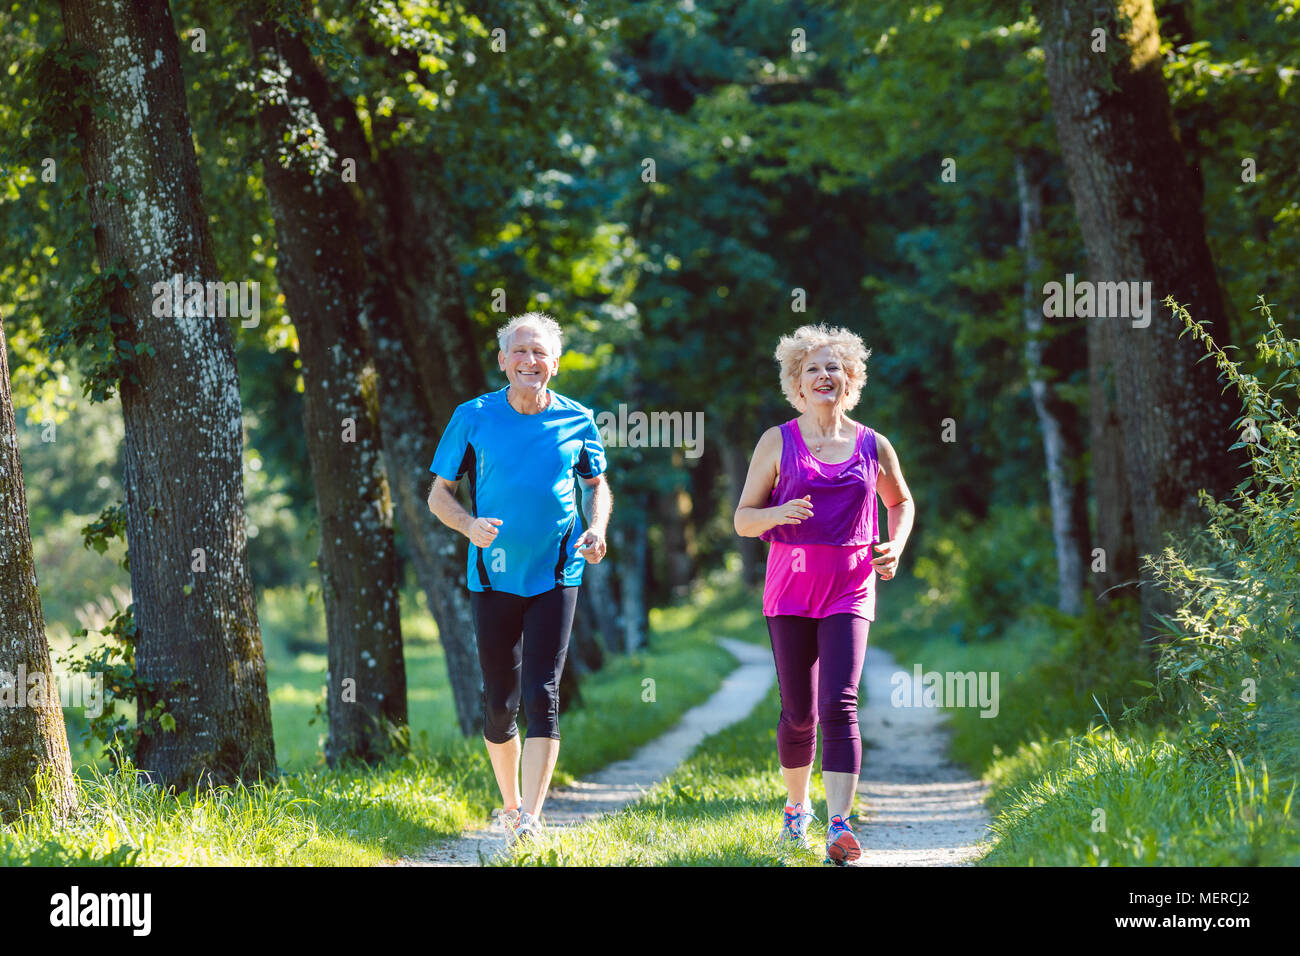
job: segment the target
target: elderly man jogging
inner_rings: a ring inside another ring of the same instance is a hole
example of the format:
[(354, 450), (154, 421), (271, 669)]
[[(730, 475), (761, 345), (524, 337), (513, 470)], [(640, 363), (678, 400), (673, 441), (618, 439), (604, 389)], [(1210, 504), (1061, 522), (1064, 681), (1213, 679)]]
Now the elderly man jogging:
[[(605, 479), (606, 458), (591, 409), (548, 388), (561, 352), (561, 328), (551, 317), (536, 312), (515, 317), (498, 332), (498, 363), (510, 385), (458, 405), (439, 443), (430, 470), (436, 476), (428, 498), (429, 508), (443, 523), (469, 538), (467, 581), (472, 597), (478, 648), (484, 686), (485, 740), (504, 805), (497, 813), (511, 842), (541, 833), (540, 814), (559, 752), (559, 690), (584, 563), (598, 563), (606, 553), (605, 535), (613, 499)], [(529, 735), (522, 747), (522, 800), (519, 782), (521, 747), (515, 719), (522, 701)], [(579, 528), (574, 476), (582, 481), (586, 531)], [(455, 498), (460, 479), (468, 479), (471, 511), (466, 511)]]

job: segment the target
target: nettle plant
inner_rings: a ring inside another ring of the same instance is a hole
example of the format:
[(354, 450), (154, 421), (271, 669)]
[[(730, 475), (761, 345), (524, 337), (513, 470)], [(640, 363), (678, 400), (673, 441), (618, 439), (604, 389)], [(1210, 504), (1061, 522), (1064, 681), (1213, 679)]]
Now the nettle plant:
[(1165, 301), (1204, 346), (1242, 398), (1241, 437), (1230, 449), (1248, 448), (1251, 472), (1225, 501), (1216, 501), (1202, 489), (1199, 500), (1209, 513), (1208, 524), (1175, 550), (1171, 547), (1147, 562), (1159, 582), (1182, 602), (1174, 621), (1163, 619), (1171, 641), (1161, 649), (1153, 698), (1201, 726), (1203, 757), (1218, 758), (1225, 749), (1257, 751), (1260, 745), (1293, 733), (1300, 676), (1297, 654), (1297, 595), (1300, 591), (1300, 419), (1282, 398), (1283, 391), (1300, 389), (1300, 340), (1286, 338), (1262, 296), (1257, 307), (1268, 327), (1256, 345), (1262, 360), (1281, 369), (1275, 383), (1266, 389), (1257, 377), (1245, 373), (1191, 316), (1171, 298)]

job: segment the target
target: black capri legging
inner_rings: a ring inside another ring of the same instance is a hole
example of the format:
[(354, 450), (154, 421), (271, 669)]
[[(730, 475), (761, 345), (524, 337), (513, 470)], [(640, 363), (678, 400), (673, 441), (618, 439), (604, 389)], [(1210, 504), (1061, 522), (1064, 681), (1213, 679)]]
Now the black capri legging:
[(558, 739), (559, 683), (567, 654), (579, 586), (559, 586), (531, 598), (499, 591), (473, 592), (473, 608), (484, 687), (485, 738), (492, 743), (506, 743), (517, 734), (516, 717), (522, 699), (527, 725), (527, 736)]

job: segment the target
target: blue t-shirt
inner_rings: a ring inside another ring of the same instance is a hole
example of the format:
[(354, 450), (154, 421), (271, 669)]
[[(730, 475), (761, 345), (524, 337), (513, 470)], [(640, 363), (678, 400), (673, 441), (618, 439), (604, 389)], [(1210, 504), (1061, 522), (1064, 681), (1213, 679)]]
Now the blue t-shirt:
[(472, 515), (501, 519), (493, 545), (483, 549), (469, 544), (466, 580), (471, 591), (499, 591), (531, 597), (558, 586), (580, 585), (585, 559), (573, 546), (581, 535), (575, 475), (590, 479), (606, 471), (606, 456), (591, 409), (550, 389), (550, 405), (538, 414), (524, 415), (507, 403), (507, 386), (458, 405), (440, 440), (429, 471), (451, 482), (468, 476)]

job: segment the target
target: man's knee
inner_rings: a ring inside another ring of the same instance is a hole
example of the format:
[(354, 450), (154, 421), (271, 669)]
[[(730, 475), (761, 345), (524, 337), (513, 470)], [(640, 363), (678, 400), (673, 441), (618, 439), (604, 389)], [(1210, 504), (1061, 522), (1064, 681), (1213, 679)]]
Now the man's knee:
[(530, 736), (554, 736), (558, 715), (558, 690), (546, 684), (539, 684), (524, 689), (522, 705), (527, 719)]

